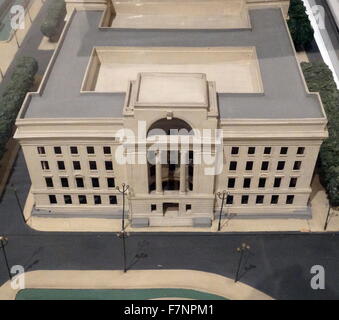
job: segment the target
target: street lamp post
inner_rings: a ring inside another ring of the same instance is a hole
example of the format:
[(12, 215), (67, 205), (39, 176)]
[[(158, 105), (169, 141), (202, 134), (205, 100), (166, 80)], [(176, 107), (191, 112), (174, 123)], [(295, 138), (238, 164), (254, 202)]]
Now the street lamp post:
[(226, 192), (226, 190), (221, 191), (223, 192), (218, 192), (217, 195), (218, 197), (221, 201), (221, 206), (219, 216), (218, 227), (218, 231), (222, 230), (221, 229), (221, 220), (222, 214), (225, 198), (226, 196), (226, 200), (230, 194), (229, 192)]
[(30, 14), (29, 7), (30, 4), (30, 0), (27, 0), (26, 3), (26, 7), (29, 19), (32, 24), (32, 18)]
[(116, 235), (121, 239), (122, 239), (123, 253), (123, 265), (124, 273), (128, 272), (127, 271), (126, 258), (126, 239), (129, 235), (125, 230), (125, 198), (126, 192), (129, 188), (129, 185), (127, 185), (124, 183), (123, 183), (121, 188), (118, 186), (116, 189), (122, 194), (123, 198), (122, 218), (122, 228), (120, 232)]
[(8, 274), (10, 280), (12, 280), (12, 276), (11, 274), (9, 265), (6, 251), (5, 246), (7, 245), (8, 241), (8, 239), (6, 237), (2, 236), (0, 236), (0, 247), (2, 250), (6, 266)]
[(328, 225), (331, 209), (330, 203), (329, 206), (326, 218), (324, 227), (324, 231), (326, 231)]
[(13, 185), (12, 183), (9, 188), (14, 191), (13, 192), (14, 194), (19, 208), (24, 222), (26, 223), (27, 222), (25, 217), (23, 208), (21, 204), (17, 193), (17, 190)]
[(241, 246), (237, 248), (237, 252), (240, 253), (240, 256), (236, 273), (235, 277), (235, 281), (236, 283), (239, 279), (239, 273), (240, 271), (243, 258), (245, 252), (250, 250), (250, 246), (243, 242)]
[(129, 185), (127, 185), (124, 183), (123, 182), (121, 189), (118, 185), (116, 188), (119, 192), (120, 193), (123, 195), (123, 200), (122, 217), (122, 231), (124, 231), (125, 227), (125, 198), (126, 192), (129, 188)]
[(14, 37), (16, 41), (17, 47), (20, 48), (19, 39), (18, 41), (17, 32), (16, 34), (17, 30), (14, 30)]

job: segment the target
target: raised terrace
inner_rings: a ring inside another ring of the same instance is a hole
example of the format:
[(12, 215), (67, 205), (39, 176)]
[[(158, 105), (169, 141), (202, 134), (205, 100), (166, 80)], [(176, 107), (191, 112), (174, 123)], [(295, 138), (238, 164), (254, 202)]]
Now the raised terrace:
[(120, 92), (125, 91), (129, 80), (136, 79), (138, 73), (143, 72), (206, 73), (207, 80), (216, 82), (217, 91), (221, 93), (229, 92), (238, 93), (248, 93), (263, 92), (262, 84), (259, 67), (254, 47), (244, 48), (238, 47), (216, 48), (194, 48), (190, 47), (180, 48), (156, 47), (97, 47), (93, 52), (88, 70), (85, 79), (83, 91), (110, 92)]
[(111, 26), (115, 28), (173, 28), (177, 29), (181, 28), (200, 29), (218, 28), (222, 29), (227, 28), (248, 28), (250, 25), (247, 8), (244, 0), (230, 0), (226, 1), (218, 0), (173, 0), (169, 1), (163, 0), (141, 1), (121, 0), (114, 2), (114, 15), (112, 18)]
[[(136, 80), (137, 72), (177, 72), (206, 73), (208, 81), (216, 81), (220, 118), (260, 119), (325, 118), (318, 95), (307, 93), (281, 10), (272, 8), (248, 10), (252, 29), (221, 29), (197, 30), (182, 29), (178, 30), (166, 29), (128, 29), (114, 28), (99, 28), (103, 11), (75, 11), (71, 17), (40, 93), (31, 95), (27, 100), (20, 114), (20, 118), (121, 118), (127, 87), (127, 80)], [(94, 66), (95, 72), (89, 76), (87, 72)], [(94, 55), (98, 61), (92, 65)]]

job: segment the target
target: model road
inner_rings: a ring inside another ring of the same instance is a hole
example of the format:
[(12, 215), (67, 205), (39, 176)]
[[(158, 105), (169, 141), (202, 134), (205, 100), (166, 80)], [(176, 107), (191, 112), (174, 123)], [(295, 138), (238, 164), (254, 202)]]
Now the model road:
[[(250, 245), (250, 253), (245, 259), (240, 274), (240, 280), (278, 299), (339, 299), (339, 259), (338, 240), (339, 234), (271, 233), (226, 234), (204, 233), (132, 233), (127, 240), (127, 259), (128, 269), (191, 269), (211, 272), (234, 278), (239, 258), (236, 248), (244, 242)], [(23, 265), (26, 271), (39, 270), (97, 270), (122, 269), (122, 251), (121, 240), (113, 233), (64, 233), (38, 232), (30, 229), (24, 223), (13, 191), (8, 187), (0, 204), (0, 234), (4, 234), (10, 239), (6, 248), (10, 265)], [(16, 186), (19, 199), (23, 205), (30, 185), (28, 174), (22, 155), (20, 153), (8, 185)], [(314, 265), (323, 265), (326, 273), (326, 290), (313, 290), (310, 285), (311, 276), (310, 269)], [(3, 255), (0, 254), (0, 284), (8, 279)]]

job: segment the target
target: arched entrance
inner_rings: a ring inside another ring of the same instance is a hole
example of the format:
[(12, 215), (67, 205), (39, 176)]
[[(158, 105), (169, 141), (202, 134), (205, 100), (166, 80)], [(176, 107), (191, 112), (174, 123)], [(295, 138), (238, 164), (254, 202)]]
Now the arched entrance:
[(153, 123), (150, 127), (148, 131), (147, 136), (162, 135), (193, 135), (193, 130), (191, 126), (185, 121), (181, 119), (177, 118), (168, 119), (164, 118), (162, 118)]
[[(170, 150), (163, 151), (162, 150), (155, 154), (150, 155), (149, 159), (159, 157), (152, 163), (148, 163), (149, 192), (179, 191), (184, 192), (193, 190), (193, 173), (194, 169), (193, 164), (193, 151), (186, 150), (182, 150), (179, 144), (172, 149), (172, 145), (169, 146)], [(158, 136), (168, 136), (172, 135), (179, 136), (190, 136), (194, 134), (192, 127), (184, 120), (177, 118), (168, 119), (164, 118), (158, 120), (151, 125), (147, 133), (147, 137)], [(188, 154), (183, 155), (183, 151)]]

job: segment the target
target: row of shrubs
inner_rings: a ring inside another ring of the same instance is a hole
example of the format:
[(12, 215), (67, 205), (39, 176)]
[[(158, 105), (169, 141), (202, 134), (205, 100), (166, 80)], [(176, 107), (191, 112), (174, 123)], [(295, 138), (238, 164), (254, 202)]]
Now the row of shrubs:
[(0, 160), (5, 152), (5, 147), (8, 140), (12, 133), (12, 128), (19, 110), (25, 98), (26, 94), (32, 87), (34, 83), (34, 77), (38, 70), (38, 63), (34, 58), (28, 57), (23, 57), (18, 59), (18, 60), (9, 82), (5, 88), (1, 97), (0, 98)]
[(309, 90), (315, 92), (319, 92), (328, 118), (328, 124), (329, 138), (325, 140), (321, 147), (318, 159), (318, 167), (321, 184), (325, 187), (331, 205), (336, 207), (339, 206), (339, 92), (334, 81), (333, 76), (331, 71), (325, 63), (305, 63), (304, 61), (301, 65)]
[(288, 23), (289, 28), (295, 47), (297, 51), (305, 49), (312, 41), (314, 36), (314, 31), (311, 25), (307, 14), (306, 13), (306, 9), (302, 1), (303, 0), (291, 0), (289, 9), (288, 14), (289, 18), (287, 23)]
[(64, 0), (53, 0), (53, 1), (49, 6), (47, 12), (47, 14), (42, 23), (41, 28), (41, 32), (53, 42), (57, 40), (57, 37), (63, 25), (65, 14), (66, 16), (66, 4)]

